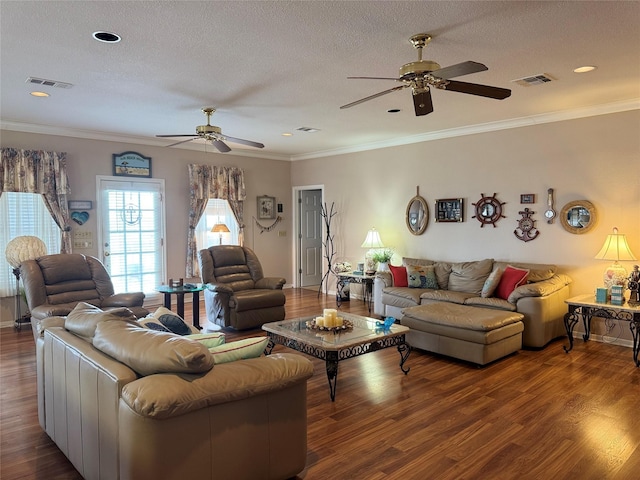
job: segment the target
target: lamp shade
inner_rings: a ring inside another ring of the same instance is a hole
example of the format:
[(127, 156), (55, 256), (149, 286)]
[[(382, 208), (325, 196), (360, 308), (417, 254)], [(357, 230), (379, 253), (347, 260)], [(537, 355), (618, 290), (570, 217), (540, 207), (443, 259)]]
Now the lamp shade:
[(612, 234), (608, 235), (601, 249), (595, 257), (596, 259), (613, 260), (613, 263), (605, 269), (603, 277), (603, 283), (608, 289), (615, 285), (625, 285), (627, 278), (627, 270), (619, 263), (619, 260), (627, 261), (632, 260), (636, 260), (628, 245), (625, 235), (618, 233), (618, 229), (614, 228)]
[(631, 251), (627, 242), (625, 234), (619, 234), (617, 228), (613, 228), (613, 234), (609, 234), (606, 239), (602, 248), (595, 257), (597, 259), (612, 260), (617, 261), (621, 260), (626, 261), (636, 260), (636, 258)]
[(226, 224), (222, 223), (217, 223), (219, 224), (215, 224), (211, 230), (211, 232), (216, 233), (229, 233), (230, 231)]
[(373, 229), (369, 230), (365, 239), (361, 246), (363, 248), (384, 248), (384, 244), (383, 244), (378, 231), (377, 232), (375, 228), (371, 228)]
[(19, 236), (8, 242), (5, 251), (5, 256), (8, 263), (14, 268), (18, 268), (24, 261), (34, 259), (47, 254), (47, 249), (45, 244), (40, 238), (33, 236)]

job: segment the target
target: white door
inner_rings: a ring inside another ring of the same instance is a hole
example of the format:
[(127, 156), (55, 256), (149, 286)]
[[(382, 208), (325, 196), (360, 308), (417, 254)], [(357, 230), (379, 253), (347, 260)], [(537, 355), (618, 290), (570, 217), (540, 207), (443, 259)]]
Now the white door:
[(322, 277), (322, 236), (323, 232), (322, 227), (322, 217), (321, 213), (322, 203), (322, 190), (304, 190), (299, 192), (299, 226), (300, 230), (298, 236), (300, 243), (299, 249), (300, 255), (299, 261), (300, 287), (320, 285)]
[(164, 240), (165, 236), (164, 193), (164, 179), (146, 179), (124, 180), (117, 177), (102, 177), (98, 176), (99, 206), (99, 254), (111, 277), (116, 293), (123, 292), (143, 291), (149, 297), (157, 296), (156, 287), (164, 283), (165, 275), (165, 253)]

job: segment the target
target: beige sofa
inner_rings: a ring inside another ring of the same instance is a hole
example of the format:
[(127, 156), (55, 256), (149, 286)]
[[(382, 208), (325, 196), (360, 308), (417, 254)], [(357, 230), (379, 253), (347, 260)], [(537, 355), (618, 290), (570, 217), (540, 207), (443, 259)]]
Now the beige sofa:
[(193, 340), (140, 327), (120, 311), (112, 311), (107, 318), (88, 326), (71, 321), (69, 317), (50, 317), (39, 322), (36, 334), (37, 352), (39, 419), (45, 431), (85, 479), (285, 479), (296, 475), (305, 468), (307, 428), (306, 384), (313, 371), (312, 363), (302, 355), (285, 353), (213, 365), (212, 356), (206, 346)]
[[(540, 349), (553, 339), (566, 334), (563, 321), (567, 308), (564, 301), (569, 297), (569, 286), (572, 281), (567, 275), (557, 272), (557, 267), (553, 265), (495, 261), (491, 259), (468, 262), (444, 262), (413, 258), (403, 258), (403, 265), (414, 265), (433, 266), (439, 287), (435, 289), (400, 287), (394, 286), (391, 272), (377, 272), (374, 281), (374, 311), (377, 315), (394, 317), (402, 322), (403, 310), (412, 307), (440, 302), (447, 302), (477, 308), (487, 308), (523, 314), (524, 330), (522, 336), (522, 346)], [(508, 265), (529, 270), (528, 283), (518, 287), (505, 299), (492, 297), (484, 298), (480, 295), (482, 285), (491, 272), (498, 268), (504, 270)], [(408, 335), (408, 342), (414, 347), (434, 351), (427, 333), (422, 341), (414, 336)]]

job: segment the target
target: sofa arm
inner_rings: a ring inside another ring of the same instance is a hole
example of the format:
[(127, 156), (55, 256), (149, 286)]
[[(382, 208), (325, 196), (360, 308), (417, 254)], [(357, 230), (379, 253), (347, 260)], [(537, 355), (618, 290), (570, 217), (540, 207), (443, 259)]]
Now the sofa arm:
[(110, 307), (121, 307), (142, 306), (144, 301), (145, 295), (143, 292), (131, 292), (129, 293), (123, 293), (115, 294), (109, 297), (104, 298), (101, 304), (101, 308)]
[(557, 274), (547, 280), (523, 285), (516, 288), (509, 296), (507, 300), (514, 305), (520, 298), (529, 297), (542, 297), (547, 296), (561, 289), (572, 282), (571, 278), (564, 274)]
[(385, 306), (382, 302), (382, 292), (385, 287), (393, 286), (393, 280), (392, 275), (388, 272), (376, 272), (374, 279), (373, 286), (373, 293), (374, 313), (380, 316), (385, 316)]
[(258, 280), (255, 284), (255, 288), (264, 289), (282, 289), (286, 282), (285, 278), (279, 277), (268, 277)]
[(122, 399), (133, 411), (142, 416), (157, 419), (171, 418), (214, 405), (232, 402), (286, 388), (300, 382), (304, 382), (313, 375), (313, 365), (310, 360), (298, 354), (284, 353), (216, 365), (206, 374), (157, 374), (141, 378), (125, 386), (122, 392)]
[(375, 275), (374, 282), (381, 282), (382, 286), (382, 288), (387, 287), (393, 286), (393, 278), (390, 272), (384, 271), (380, 271), (382, 272), (376, 272)]

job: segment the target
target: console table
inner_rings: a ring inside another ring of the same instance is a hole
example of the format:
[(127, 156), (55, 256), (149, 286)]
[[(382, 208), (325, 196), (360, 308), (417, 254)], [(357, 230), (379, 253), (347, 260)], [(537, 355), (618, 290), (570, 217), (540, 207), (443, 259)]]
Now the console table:
[(564, 317), (564, 323), (569, 342), (569, 347), (563, 346), (564, 351), (568, 353), (572, 350), (574, 341), (573, 336), (573, 331), (575, 326), (581, 318), (585, 329), (583, 340), (588, 341), (590, 336), (591, 318), (596, 317), (628, 321), (633, 340), (633, 359), (636, 366), (640, 366), (638, 358), (640, 347), (640, 304), (629, 304), (628, 302), (622, 305), (613, 305), (609, 303), (599, 303), (594, 301), (594, 295), (590, 294), (586, 294), (565, 300), (568, 305), (568, 312)]
[(177, 299), (177, 315), (184, 319), (184, 296), (188, 293), (192, 293), (193, 308), (192, 311), (192, 318), (194, 327), (200, 329), (199, 318), (199, 293), (204, 290), (205, 286), (200, 284), (192, 287), (183, 286), (173, 287), (166, 285), (159, 286), (156, 290), (164, 295), (164, 307), (170, 309), (171, 309), (171, 295), (176, 295)]
[(367, 305), (369, 314), (371, 314), (373, 299), (373, 291), (374, 275), (367, 275), (363, 273), (349, 272), (339, 273), (337, 275), (336, 289), (337, 287), (336, 303), (338, 307), (341, 305), (344, 294), (344, 290), (350, 283), (354, 283), (363, 285), (363, 302)]

